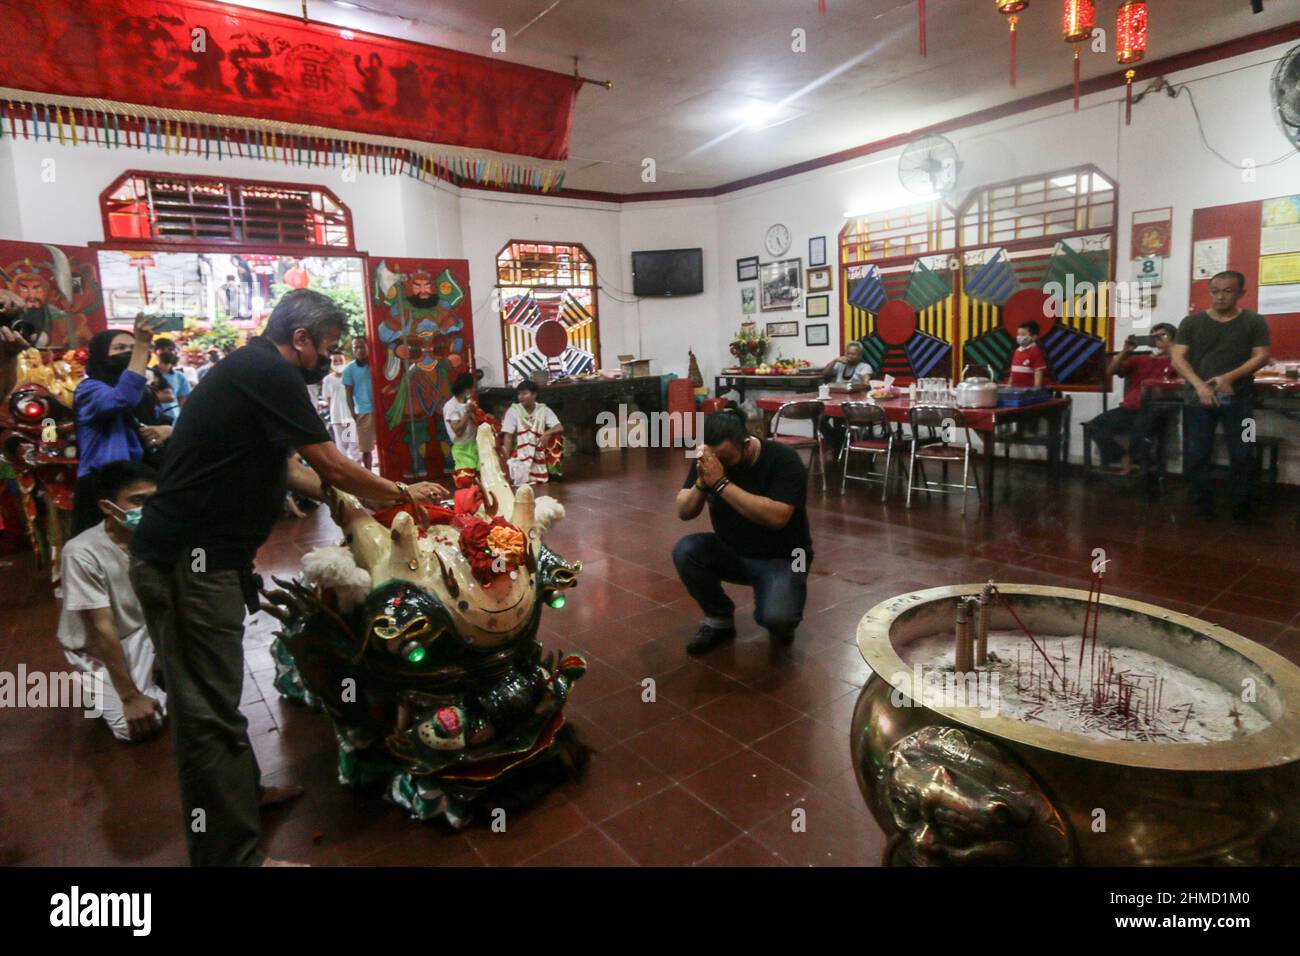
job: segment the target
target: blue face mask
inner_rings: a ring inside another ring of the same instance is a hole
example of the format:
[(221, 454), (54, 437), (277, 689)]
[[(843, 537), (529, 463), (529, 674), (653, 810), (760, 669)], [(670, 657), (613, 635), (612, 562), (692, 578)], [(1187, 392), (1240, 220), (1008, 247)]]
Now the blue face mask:
[(110, 505), (117, 514), (113, 517), (123, 528), (129, 532), (134, 533), (139, 526), (142, 516), (142, 508), (136, 508), (125, 510), (110, 502)]

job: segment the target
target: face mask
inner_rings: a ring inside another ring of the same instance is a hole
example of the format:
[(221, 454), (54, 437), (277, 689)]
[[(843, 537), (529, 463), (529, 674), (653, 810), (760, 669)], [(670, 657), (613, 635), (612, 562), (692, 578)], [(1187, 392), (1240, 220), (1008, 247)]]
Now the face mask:
[(178, 354), (175, 352), (166, 351), (159, 354), (159, 359), (163, 364), (174, 365), (178, 360)]
[(1031, 343), (1031, 337), (1026, 335), (1021, 335), (1017, 337), (1018, 344), (1023, 348), (1029, 346)]
[(131, 357), (131, 352), (123, 352), (108, 356), (104, 363), (110, 372), (119, 375), (126, 370), (130, 363)]
[(313, 341), (313, 346), (317, 348), (318, 360), (312, 368), (304, 368), (300, 367), (300, 371), (307, 385), (315, 385), (321, 383), (329, 374), (332, 368), (330, 355), (321, 353)]
[(112, 502), (109, 502), (111, 508), (117, 513), (114, 518), (125, 530), (131, 533), (135, 532), (139, 525), (142, 517), (142, 508), (135, 508), (127, 510), (122, 509)]

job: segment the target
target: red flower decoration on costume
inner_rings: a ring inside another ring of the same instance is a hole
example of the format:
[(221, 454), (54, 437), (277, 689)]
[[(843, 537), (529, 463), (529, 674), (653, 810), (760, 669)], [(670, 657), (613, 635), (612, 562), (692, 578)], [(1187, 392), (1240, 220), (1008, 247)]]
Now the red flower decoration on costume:
[(487, 585), (500, 573), (493, 568), (500, 556), (507, 568), (518, 564), (510, 562), (509, 555), (497, 555), (488, 543), (489, 536), (495, 529), (504, 528), (515, 530), (506, 519), (499, 516), (494, 517), (491, 522), (480, 519), (461, 516), (453, 522), (460, 530), (460, 547), (476, 579)]

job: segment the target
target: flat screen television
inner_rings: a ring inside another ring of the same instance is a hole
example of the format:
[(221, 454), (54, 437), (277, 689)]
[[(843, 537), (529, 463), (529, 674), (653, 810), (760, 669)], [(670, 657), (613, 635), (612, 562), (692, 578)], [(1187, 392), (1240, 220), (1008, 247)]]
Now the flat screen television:
[(703, 290), (702, 248), (688, 249), (641, 251), (632, 253), (633, 295), (646, 297), (664, 297), (700, 294)]

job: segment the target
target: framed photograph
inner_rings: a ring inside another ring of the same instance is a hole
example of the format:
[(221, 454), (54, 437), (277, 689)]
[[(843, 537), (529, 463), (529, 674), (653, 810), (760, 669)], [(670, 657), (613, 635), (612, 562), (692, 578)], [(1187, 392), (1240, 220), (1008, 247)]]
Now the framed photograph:
[(797, 337), (799, 329), (799, 323), (796, 321), (787, 321), (783, 322), (770, 322), (766, 324), (766, 333), (769, 338), (784, 337)]
[(812, 268), (807, 271), (807, 290), (811, 293), (815, 292), (828, 291), (832, 288), (832, 275), (830, 267), (824, 266), (820, 268)]
[(809, 295), (806, 300), (806, 314), (808, 318), (818, 318), (830, 316), (829, 295), (821, 295), (813, 296)]
[(822, 236), (820, 237), (814, 237), (809, 240), (809, 251), (808, 262), (810, 267), (826, 266), (826, 237)]
[(759, 257), (755, 256), (737, 260), (737, 282), (753, 281), (759, 279)]
[(829, 344), (829, 324), (807, 324), (805, 327), (805, 340), (807, 346), (825, 346)]
[(757, 289), (753, 285), (741, 288), (742, 313), (747, 314), (754, 314), (757, 310)]
[(766, 312), (794, 310), (802, 295), (802, 261), (796, 258), (761, 264), (759, 292), (760, 311)]

